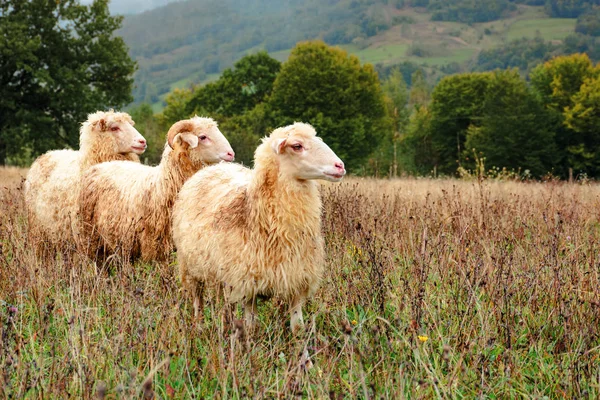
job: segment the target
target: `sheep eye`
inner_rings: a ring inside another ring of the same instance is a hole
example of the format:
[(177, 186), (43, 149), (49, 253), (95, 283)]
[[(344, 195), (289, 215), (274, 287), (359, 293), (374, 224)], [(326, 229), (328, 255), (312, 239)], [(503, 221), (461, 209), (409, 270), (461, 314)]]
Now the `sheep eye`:
[(203, 141), (203, 140), (207, 139), (207, 136), (206, 135), (202, 135), (198, 138)]
[(109, 129), (114, 132), (115, 132), (119, 130), (120, 128), (117, 126), (113, 126)]
[(294, 151), (298, 151), (302, 150), (303, 146), (300, 144), (295, 144), (291, 146)]

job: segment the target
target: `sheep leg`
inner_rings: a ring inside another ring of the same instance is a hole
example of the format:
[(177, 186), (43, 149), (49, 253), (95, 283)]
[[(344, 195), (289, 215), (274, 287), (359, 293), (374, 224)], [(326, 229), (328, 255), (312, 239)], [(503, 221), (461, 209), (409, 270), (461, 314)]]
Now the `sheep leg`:
[(256, 298), (251, 298), (246, 300), (244, 304), (244, 316), (245, 322), (248, 328), (248, 329), (252, 330), (255, 326), (256, 322), (257, 311), (256, 306)]
[(205, 283), (203, 282), (197, 282), (194, 292), (193, 299), (194, 313), (195, 319), (200, 320), (202, 323), (204, 313), (203, 311), (204, 307), (204, 303), (203, 298)]
[(304, 327), (304, 324), (302, 312), (302, 307), (306, 300), (306, 294), (302, 293), (294, 297), (294, 298), (291, 304), (290, 311), (290, 327), (293, 333), (298, 333), (300, 329)]

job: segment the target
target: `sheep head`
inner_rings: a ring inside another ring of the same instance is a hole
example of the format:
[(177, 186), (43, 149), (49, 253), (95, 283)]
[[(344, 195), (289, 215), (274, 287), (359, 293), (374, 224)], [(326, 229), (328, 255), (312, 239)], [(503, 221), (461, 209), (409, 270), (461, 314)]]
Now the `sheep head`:
[(300, 180), (321, 179), (336, 182), (341, 180), (346, 172), (344, 164), (324, 141), (316, 135), (316, 131), (310, 124), (296, 123), (285, 127), (276, 129), (269, 137), (264, 139), (265, 145), (268, 144), (278, 161), (281, 173)]
[[(134, 123), (129, 114), (122, 112), (117, 112), (110, 110), (106, 112), (101, 111), (88, 115), (88, 119), (82, 125), (80, 132), (80, 146), (82, 149), (99, 147), (99, 142), (104, 142), (112, 143), (112, 147), (115, 153), (124, 154), (130, 153), (143, 154), (147, 146), (145, 138), (134, 128)], [(106, 143), (103, 143), (102, 147), (106, 147)]]
[(167, 135), (167, 143), (172, 149), (189, 153), (189, 159), (195, 164), (210, 164), (217, 163), (221, 161), (233, 161), (234, 157), (234, 153), (228, 141), (220, 131), (215, 121), (210, 118), (203, 118), (195, 116), (194, 118), (179, 121), (172, 125)]

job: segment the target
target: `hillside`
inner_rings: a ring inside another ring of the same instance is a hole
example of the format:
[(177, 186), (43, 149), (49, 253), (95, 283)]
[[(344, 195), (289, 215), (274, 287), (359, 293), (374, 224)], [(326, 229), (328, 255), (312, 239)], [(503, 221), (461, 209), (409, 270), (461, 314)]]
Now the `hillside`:
[(191, 0), (178, 2), (137, 15), (126, 17), (120, 33), (130, 47), (132, 56), (138, 61), (139, 69), (136, 75), (135, 100), (154, 103), (157, 110), (165, 94), (176, 88), (215, 79), (221, 71), (249, 52), (265, 48), (273, 56), (282, 61), (286, 59), (290, 50), (298, 41), (320, 38), (331, 44), (339, 45), (366, 63), (388, 65), (409, 61), (419, 65), (436, 66), (451, 72), (471, 68), (469, 64), (481, 50), (493, 49), (521, 37), (542, 38), (556, 43), (575, 31), (576, 18), (550, 18), (542, 6), (512, 5), (502, 12), (500, 20), (476, 23), (437, 21), (435, 11), (422, 7), (400, 7), (386, 1), (344, 1), (320, 2), (316, 0), (291, 1), (265, 0), (250, 0), (241, 7), (239, 0)]

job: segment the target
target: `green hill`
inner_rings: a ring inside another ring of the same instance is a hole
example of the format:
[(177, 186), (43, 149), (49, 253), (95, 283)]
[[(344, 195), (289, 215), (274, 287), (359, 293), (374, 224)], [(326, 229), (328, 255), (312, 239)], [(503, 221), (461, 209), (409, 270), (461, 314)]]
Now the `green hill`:
[[(290, 50), (298, 41), (320, 38), (329, 44), (338, 45), (367, 63), (390, 65), (409, 61), (423, 66), (470, 70), (480, 51), (497, 48), (516, 38), (540, 38), (557, 43), (575, 31), (576, 18), (550, 18), (543, 6), (529, 6), (501, 0), (482, 2), (505, 5), (497, 10), (499, 19), (485, 22), (471, 22), (487, 18), (489, 14), (460, 14), (456, 18), (465, 22), (432, 20), (455, 14), (440, 12), (439, 3), (430, 2), (429, 7), (410, 7), (419, 1), (353, 0), (328, 1), (310, 0), (250, 0), (242, 2), (238, 0), (191, 0), (176, 3), (137, 15), (126, 17), (120, 33), (130, 47), (131, 54), (139, 63), (134, 94), (136, 102), (149, 101), (158, 110), (165, 95), (175, 88), (206, 82), (216, 78), (221, 71), (249, 52), (265, 49), (273, 56), (282, 61), (286, 59)], [(455, 0), (448, 4), (461, 3)]]

